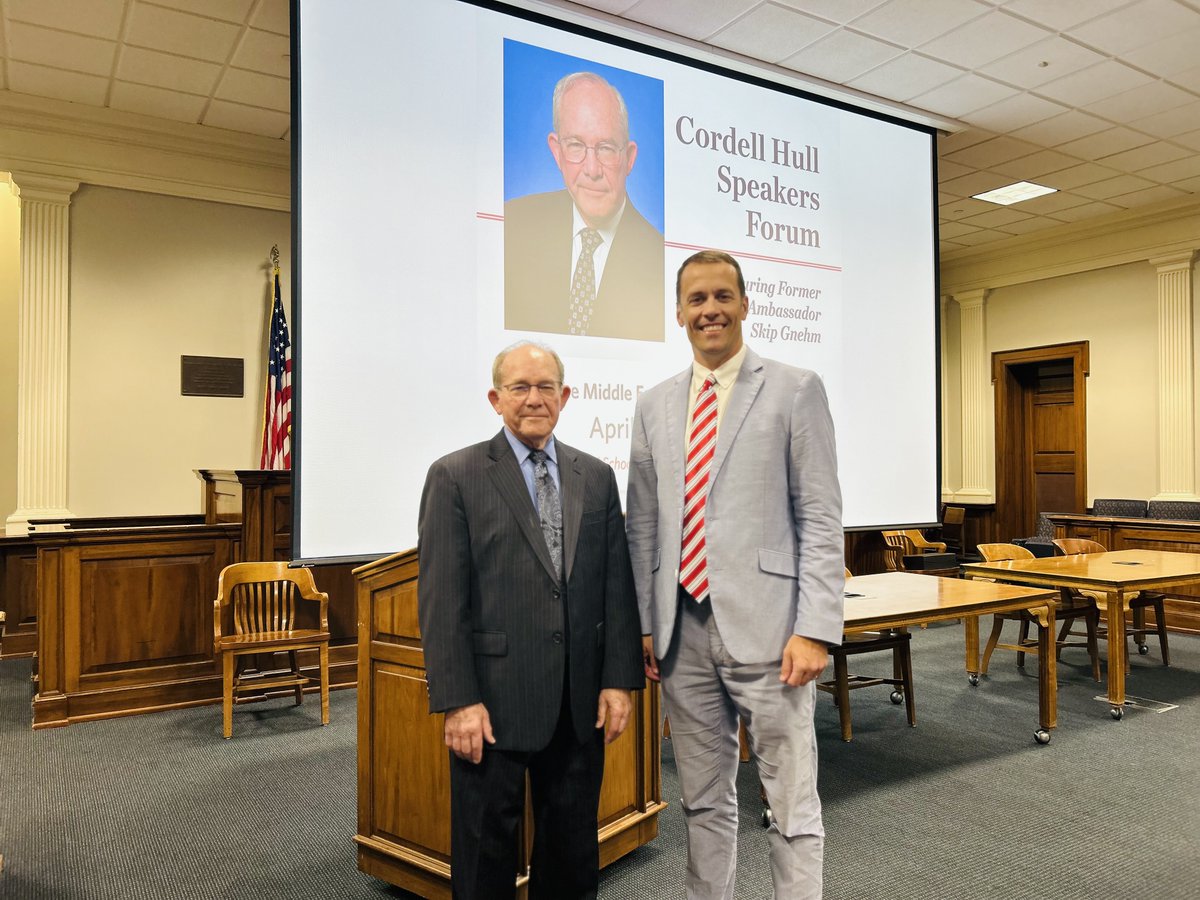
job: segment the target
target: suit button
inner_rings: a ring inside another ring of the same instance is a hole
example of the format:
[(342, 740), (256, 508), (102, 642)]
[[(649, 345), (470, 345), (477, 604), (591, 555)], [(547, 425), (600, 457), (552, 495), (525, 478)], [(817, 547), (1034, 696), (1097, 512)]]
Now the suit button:
[(559, 590), (555, 589), (554, 591), (553, 589), (552, 595), (554, 599), (560, 599), (561, 594)]
[(560, 644), (563, 642), (563, 636), (561, 632), (555, 632), (552, 636), (553, 643)]

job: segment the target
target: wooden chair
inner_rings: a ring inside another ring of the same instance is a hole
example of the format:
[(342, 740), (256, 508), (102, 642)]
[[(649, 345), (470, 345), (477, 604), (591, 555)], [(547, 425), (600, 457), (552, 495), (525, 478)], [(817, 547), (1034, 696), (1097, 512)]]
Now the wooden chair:
[(915, 554), (915, 549), (904, 531), (889, 530), (881, 532), (885, 545), (884, 562), (887, 571), (905, 571), (903, 559), (905, 555)]
[[(1147, 654), (1149, 649), (1145, 641), (1148, 630), (1146, 626), (1146, 608), (1153, 608), (1163, 665), (1170, 666), (1168, 642), (1164, 611), (1164, 594), (1153, 591), (1144, 591), (1131, 598), (1129, 606), (1133, 621), (1126, 629), (1125, 637), (1132, 635), (1141, 655)], [(1053, 541), (1064, 555), (1073, 555), (1106, 552), (1106, 548), (1100, 543), (1092, 540), (1079, 538), (1060, 538)], [(1105, 625), (1107, 606), (1107, 595), (1102, 592), (1082, 590), (1073, 592), (1095, 604), (1098, 614), (1097, 636), (1108, 641), (1108, 631)], [(1065, 622), (1059, 637), (1071, 633)]]
[(903, 534), (908, 538), (912, 545), (915, 553), (920, 553), (935, 552), (939, 553), (946, 552), (947, 546), (946, 542), (936, 541), (928, 541), (920, 530), (914, 529), (903, 530)]
[[(227, 566), (220, 574), (214, 610), (214, 654), (221, 660), (223, 681), (223, 736), (231, 738), (233, 705), (237, 694), (283, 688), (294, 689), (296, 706), (302, 702), (303, 688), (311, 680), (300, 672), (296, 651), (307, 649), (318, 650), (322, 725), (329, 722), (329, 692), (328, 651), (330, 638), (327, 594), (317, 591), (311, 572), (303, 568), (290, 568), (287, 562), (246, 562)], [(271, 654), (276, 652), (287, 652), (289, 663), (288, 669), (247, 672), (244, 657), (254, 654)], [(316, 603), (318, 607), (316, 621), (304, 623), (297, 616), (297, 600)], [(298, 624), (312, 624), (318, 626), (299, 628)]]
[(959, 556), (965, 554), (964, 539), (965, 507), (948, 505), (943, 508), (941, 527), (941, 534), (947, 550)]
[[(1095, 605), (1088, 599), (1078, 597), (1071, 592), (1063, 591), (1057, 604), (1055, 616), (1064, 623), (1056, 642), (1056, 658), (1061, 655), (1062, 648), (1069, 646), (1086, 646), (1092, 663), (1092, 673), (1095, 681), (1100, 681), (1100, 667), (1097, 643), (1097, 623), (1098, 615)], [(980, 675), (986, 675), (992, 653), (996, 648), (1017, 651), (1017, 666), (1024, 667), (1025, 653), (1036, 653), (1038, 644), (1036, 637), (1030, 638), (1030, 627), (1034, 620), (1027, 611), (994, 614), (993, 627), (985, 647), (980, 666)], [(977, 546), (984, 560), (989, 562), (1007, 560), (1032, 559), (1035, 555), (1025, 548), (1010, 543), (984, 543)], [(1004, 621), (1017, 620), (1020, 624), (1017, 644), (999, 643)], [(1086, 640), (1082, 642), (1067, 642), (1066, 637), (1074, 633), (1069, 628), (1076, 618), (1084, 618), (1086, 626)]]
[[(829, 649), (834, 665), (834, 679), (817, 683), (818, 689), (832, 695), (838, 707), (842, 740), (848, 742), (853, 739), (849, 697), (850, 690), (883, 684), (892, 686), (891, 700), (895, 704), (905, 702), (908, 724), (915, 727), (915, 707), (910, 646), (911, 637), (906, 628), (867, 633), (844, 635), (842, 645)], [(848, 674), (847, 658), (851, 656), (887, 650), (892, 651), (893, 677), (889, 678)], [(849, 578), (851, 574), (847, 568), (845, 577)]]

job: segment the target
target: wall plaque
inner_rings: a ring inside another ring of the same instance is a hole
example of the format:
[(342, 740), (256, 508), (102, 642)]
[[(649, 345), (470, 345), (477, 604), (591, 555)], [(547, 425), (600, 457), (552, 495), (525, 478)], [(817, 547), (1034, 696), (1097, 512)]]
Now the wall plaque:
[(215, 357), (181, 355), (181, 396), (244, 397), (244, 359)]

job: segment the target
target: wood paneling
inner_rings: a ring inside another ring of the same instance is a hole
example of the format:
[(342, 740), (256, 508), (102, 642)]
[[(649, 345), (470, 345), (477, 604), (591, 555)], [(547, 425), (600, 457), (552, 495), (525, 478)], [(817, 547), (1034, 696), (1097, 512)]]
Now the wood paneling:
[[(417, 554), (412, 550), (357, 569), (359, 614), (358, 779), (359, 789), (356, 843), (360, 870), (426, 898), (450, 898), (449, 762), (442, 734), (442, 715), (429, 715), (416, 605)], [(607, 749), (598, 820), (601, 865), (607, 865), (657, 835), (657, 814), (662, 810), (659, 733), (661, 720), (657, 687), (635, 693), (634, 723)], [(521, 871), (513, 870), (519, 897), (525, 897), (529, 848), (526, 840)], [(530, 834), (531, 817), (527, 807), (523, 834)]]
[(0, 608), (5, 611), (5, 620), (0, 638), (0, 658), (28, 657), (34, 655), (37, 649), (37, 637), (36, 548), (29, 538), (0, 536)]
[[(1058, 537), (1074, 537), (1095, 540), (1109, 550), (1123, 550), (1140, 549), (1200, 553), (1200, 522), (1172, 520), (1137, 519), (1065, 514), (1050, 514)], [(1164, 611), (1168, 627), (1175, 632), (1200, 633), (1200, 586), (1185, 586), (1167, 590)], [(1153, 610), (1147, 610), (1147, 619), (1154, 621)]]

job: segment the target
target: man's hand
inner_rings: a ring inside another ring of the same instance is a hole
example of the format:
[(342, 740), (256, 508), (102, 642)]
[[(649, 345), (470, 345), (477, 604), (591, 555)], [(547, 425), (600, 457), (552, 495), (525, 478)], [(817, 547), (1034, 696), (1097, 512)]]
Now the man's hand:
[(630, 720), (632, 708), (632, 698), (630, 690), (607, 688), (600, 691), (596, 728), (605, 727), (605, 744), (611, 744), (626, 728)]
[(652, 635), (643, 635), (642, 640), (643, 650), (644, 670), (646, 677), (655, 682), (660, 681), (660, 675), (657, 661), (654, 652)]
[(482, 702), (472, 705), (456, 708), (446, 713), (445, 718), (444, 737), (446, 746), (459, 758), (477, 764), (482, 760), (484, 741), (493, 745), (495, 741), (488, 712)]
[(780, 681), (792, 687), (806, 684), (818, 676), (824, 669), (828, 661), (828, 649), (825, 644), (794, 634), (788, 641), (784, 649), (780, 675)]

